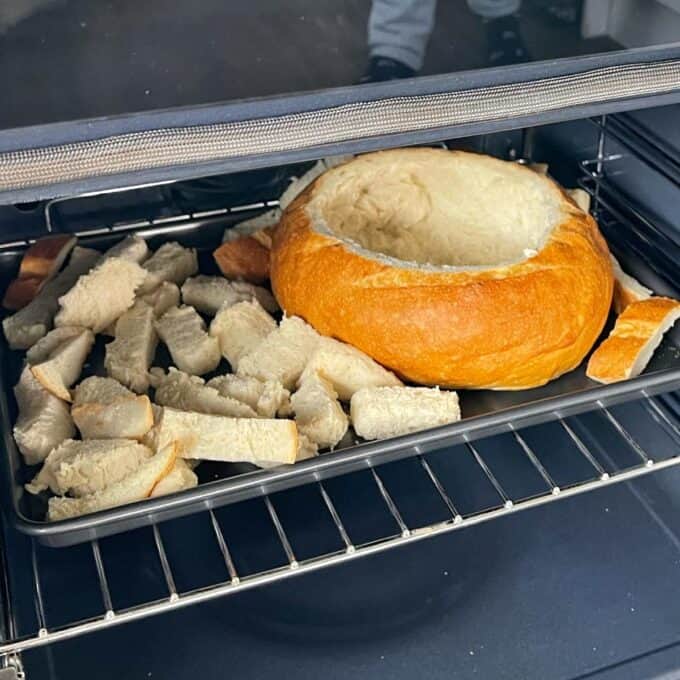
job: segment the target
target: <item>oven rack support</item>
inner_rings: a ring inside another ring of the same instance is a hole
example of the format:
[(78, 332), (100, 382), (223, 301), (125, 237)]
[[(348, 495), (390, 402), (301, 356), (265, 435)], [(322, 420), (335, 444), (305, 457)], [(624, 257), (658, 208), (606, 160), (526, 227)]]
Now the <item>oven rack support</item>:
[[(215, 511), (209, 507), (205, 512), (212, 528), (213, 538), (223, 561), (224, 579), (207, 586), (184, 592), (177, 588), (172, 564), (158, 525), (152, 527), (153, 541), (148, 558), (160, 562), (165, 597), (126, 608), (118, 608), (110, 590), (106, 562), (98, 540), (91, 541), (89, 546), (101, 602), (101, 614), (86, 620), (74, 620), (57, 627), (51, 627), (45, 605), (44, 575), (37, 544), (32, 541), (30, 553), (32, 592), (37, 628), (31, 634), (0, 642), (0, 659), (9, 664), (24, 651), (69, 639), (269, 584), (294, 576), (337, 565), (492, 520), (639, 477), (680, 464), (680, 420), (664, 398), (645, 396), (638, 402), (646, 416), (668, 435), (673, 443), (673, 455), (666, 457), (644, 448), (611, 409), (602, 404), (596, 413), (615, 435), (618, 447), (626, 448), (635, 461), (632, 465), (616, 468), (610, 460), (604, 460), (584, 440), (584, 425), (578, 421), (580, 416), (555, 420), (554, 425), (568, 441), (570, 460), (587, 464), (588, 474), (575, 483), (561, 487), (555, 482), (548, 464), (543, 462), (545, 451), (529, 444), (524, 431), (511, 426), (505, 436), (508, 445), (517, 446), (543, 483), (543, 491), (528, 497), (516, 498), (504, 487), (497, 472), (480, 450), (482, 440), (466, 443), (457, 454), (467, 453), (474, 462), (476, 472), (486, 478), (497, 494), (494, 506), (463, 513), (457, 509), (455, 493), (437, 476), (430, 458), (447, 452), (417, 453), (416, 460), (429, 481), (429, 493), (435, 495), (448, 510), (449, 518), (432, 524), (409, 526), (386, 481), (380, 466), (373, 467), (368, 459), (365, 471), (357, 474), (369, 475), (386, 510), (393, 519), (394, 532), (365, 543), (355, 543), (326, 483), (319, 481), (308, 486), (316, 488), (340, 541), (341, 549), (298, 560), (288, 524), (283, 521), (277, 509), (277, 497), (265, 495), (262, 499), (271, 523), (272, 535), (280, 544), (285, 560), (281, 566), (265, 571), (241, 574), (236, 570), (234, 555)], [(10, 606), (8, 632), (16, 631)], [(55, 552), (64, 554), (70, 549), (64, 548)]]

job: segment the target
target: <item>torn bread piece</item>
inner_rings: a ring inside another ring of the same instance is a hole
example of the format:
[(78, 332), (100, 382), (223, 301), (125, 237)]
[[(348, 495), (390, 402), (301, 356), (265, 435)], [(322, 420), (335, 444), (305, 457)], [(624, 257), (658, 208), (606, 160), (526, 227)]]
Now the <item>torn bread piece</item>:
[(356, 392), (351, 398), (350, 415), (355, 432), (364, 439), (370, 440), (387, 438), (455, 422), (461, 418), (457, 392), (441, 391), (437, 388), (413, 387), (367, 387)]
[(18, 408), (18, 415), (13, 431), (14, 439), (27, 465), (34, 465), (44, 460), (51, 450), (75, 434), (75, 428), (67, 403), (53, 395), (39, 384), (28, 366), (22, 370), (19, 383), (13, 388)]
[(110, 248), (103, 254), (102, 259), (114, 258), (119, 258), (140, 264), (146, 260), (149, 254), (149, 249), (145, 240), (137, 235), (129, 235), (123, 239), (118, 243)]
[(53, 450), (46, 459), (42, 468), (32, 481), (24, 487), (31, 493), (37, 494), (49, 488), (55, 494), (62, 495), (69, 493), (76, 497), (85, 496), (99, 491), (119, 481), (134, 471), (144, 462), (152, 456), (152, 451), (147, 447), (129, 439), (99, 439), (77, 440), (69, 439)]
[(680, 317), (680, 302), (659, 296), (633, 302), (627, 306), (617, 319), (613, 330), (591, 356), (588, 362), (586, 374), (591, 379), (604, 383), (610, 383), (636, 377), (644, 370), (665, 334)]
[(337, 394), (330, 383), (318, 375), (314, 374), (308, 376), (301, 383), (300, 388), (291, 396), (291, 402), (299, 432), (322, 448), (328, 447), (332, 448), (341, 440), (348, 428), (349, 422), (337, 398)]
[(181, 288), (183, 304), (194, 306), (198, 311), (214, 316), (222, 307), (226, 308), (243, 301), (248, 301), (254, 298), (268, 311), (276, 311), (278, 306), (272, 294), (264, 288), (246, 282), (230, 281), (220, 276), (211, 276), (200, 275), (187, 279)]
[(155, 326), (159, 336), (166, 345), (176, 366), (181, 370), (192, 375), (201, 375), (216, 369), (221, 359), (219, 344), (216, 338), (208, 334), (203, 320), (193, 307), (187, 306), (171, 308), (159, 319), (155, 320)]
[(257, 284), (266, 282), (270, 276), (270, 250), (252, 236), (244, 236), (239, 238), (225, 242), (214, 251), (213, 256), (221, 272), (227, 277), (233, 279), (240, 279)]
[(180, 289), (176, 284), (168, 281), (164, 281), (153, 291), (138, 298), (150, 305), (153, 309), (154, 315), (157, 318), (161, 316), (171, 308), (180, 305)]
[(239, 358), (237, 371), (239, 375), (253, 376), (261, 380), (277, 380), (287, 389), (291, 390), (299, 379), (309, 359), (316, 350), (321, 336), (309, 325), (300, 318), (292, 316), (284, 318), (278, 328), (270, 333), (252, 350)]
[(162, 245), (149, 259), (144, 262), (143, 266), (147, 273), (146, 278), (140, 289), (141, 294), (149, 293), (159, 286), (162, 282), (167, 281), (180, 285), (190, 276), (195, 275), (198, 271), (197, 251), (192, 248), (186, 248), (175, 242), (169, 242)]
[(59, 497), (50, 498), (48, 502), (48, 521), (56, 521), (111, 508), (141, 500), (149, 497), (157, 483), (171, 470), (176, 458), (176, 445), (170, 444), (143, 462), (133, 472), (114, 483), (95, 493), (77, 498)]
[(157, 443), (161, 446), (173, 441), (179, 443), (178, 455), (183, 458), (211, 460), (230, 462), (252, 462), (260, 461), (278, 463), (293, 463), (296, 459), (298, 448), (298, 434), (296, 424), (291, 420), (282, 420), (247, 418), (236, 418), (181, 411), (165, 406), (155, 435)]
[(81, 335), (86, 328), (75, 326), (62, 326), (52, 330), (39, 340), (30, 348), (26, 352), (26, 360), (28, 364), (33, 365), (40, 363), (48, 359), (51, 354), (61, 345), (67, 341)]
[(133, 305), (136, 291), (146, 276), (144, 270), (134, 262), (119, 258), (108, 258), (87, 274), (80, 277), (74, 287), (59, 299), (60, 309), (55, 318), (55, 326), (74, 325), (90, 328), (96, 333), (101, 332)]
[(273, 418), (277, 416), (285, 417), (291, 414), (290, 393), (277, 381), (261, 381), (254, 377), (226, 374), (214, 378), (207, 382), (207, 386), (215, 388), (222, 396), (235, 399), (246, 404), (256, 412), (260, 417)]
[(241, 357), (252, 351), (271, 333), (277, 329), (276, 321), (261, 306), (257, 301), (253, 300), (248, 302), (243, 302), (224, 308), (220, 309), (210, 325), (210, 335), (217, 339), (221, 353), (229, 362), (233, 370), (237, 370)]
[(163, 496), (196, 487), (198, 483), (198, 479), (195, 473), (185, 459), (177, 458), (173, 466), (169, 472), (157, 482), (151, 493), (151, 497)]
[(249, 405), (229, 396), (223, 396), (218, 390), (211, 386), (207, 386), (203, 380), (199, 377), (188, 374), (171, 367), (168, 374), (158, 378), (155, 388), (155, 402), (163, 406), (168, 406), (181, 410), (232, 417), (253, 418), (259, 416)]
[(5, 336), (11, 349), (28, 349), (52, 328), (54, 318), (59, 308), (58, 298), (68, 291), (76, 282), (80, 276), (88, 272), (95, 264), (101, 255), (98, 251), (76, 246), (72, 252), (68, 265), (50, 281), (44, 285), (36, 297), (26, 306), (15, 314), (4, 319), (2, 323)]
[(296, 197), (314, 181), (327, 170), (347, 162), (353, 158), (353, 155), (341, 155), (322, 159), (318, 161), (307, 171), (300, 178), (294, 177), (288, 187), (279, 198), (279, 205), (281, 210), (285, 210)]
[(616, 314), (621, 314), (628, 305), (634, 302), (652, 297), (653, 291), (647, 288), (634, 278), (624, 272), (616, 258), (610, 254), (614, 276), (614, 284), (613, 307)]
[(233, 241), (243, 237), (251, 236), (264, 246), (269, 249), (271, 248), (271, 236), (273, 229), (278, 223), (282, 214), (282, 210), (277, 207), (253, 217), (238, 223), (225, 229), (223, 236), (222, 242)]
[(93, 376), (80, 383), (75, 390), (71, 415), (83, 439), (108, 439), (112, 438), (141, 439), (153, 425), (154, 421), (150, 400), (146, 395), (138, 396), (114, 379)]
[(380, 365), (367, 355), (350, 345), (331, 338), (321, 337), (316, 350), (310, 359), (300, 379), (301, 384), (310, 376), (316, 373), (329, 381), (341, 400), (349, 401), (355, 392), (365, 387), (401, 386), (402, 382), (390, 371)]
[(158, 341), (155, 325), (154, 309), (144, 301), (138, 300), (132, 307), (121, 315), (116, 324), (115, 339), (106, 345), (104, 365), (109, 375), (139, 394), (147, 392), (149, 385), (149, 377), (148, 372), (154, 357)]
[[(295, 463), (315, 457), (318, 455), (318, 445), (303, 434), (298, 431), (298, 448)], [(259, 460), (253, 463), (253, 464), (263, 469), (270, 469), (283, 464), (281, 463)]]
[(94, 335), (89, 329), (81, 328), (77, 334), (58, 345), (47, 354), (40, 362), (31, 366), (32, 373), (42, 386), (57, 397), (66, 401), (71, 401), (71, 396), (68, 388), (72, 386), (79, 378), (86, 359), (94, 343)]

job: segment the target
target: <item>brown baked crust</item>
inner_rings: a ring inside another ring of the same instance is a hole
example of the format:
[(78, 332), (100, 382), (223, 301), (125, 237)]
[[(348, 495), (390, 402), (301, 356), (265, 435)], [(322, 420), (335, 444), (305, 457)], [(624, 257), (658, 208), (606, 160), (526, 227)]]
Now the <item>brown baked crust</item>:
[(610, 383), (630, 378), (635, 364), (638, 357), (649, 341), (658, 333), (670, 315), (677, 314), (680, 310), (680, 302), (669, 298), (659, 297), (652, 297), (647, 299), (635, 300), (627, 306), (617, 319), (613, 330), (590, 357), (586, 372), (588, 377), (599, 382)]
[(613, 276), (607, 246), (593, 218), (582, 211), (563, 193), (565, 220), (557, 226), (537, 255), (519, 264), (476, 271), (448, 272), (396, 267), (350, 251), (340, 239), (313, 231), (306, 207), (312, 195), (323, 186), (318, 179), (287, 208), (276, 230), (271, 253), (271, 281), (278, 301), (287, 314), (301, 316), (321, 333), (348, 342), (407, 379), (417, 383), (455, 388), (522, 389), (541, 385), (579, 365), (603, 329), (612, 300)]
[(77, 241), (73, 235), (56, 235), (39, 239), (25, 252), (20, 265), (19, 278), (34, 277), (49, 278), (62, 263)]
[(15, 279), (11, 281), (5, 293), (2, 303), (3, 307), (9, 310), (18, 310), (24, 307), (32, 301), (46, 282), (46, 279), (39, 277), (27, 277)]
[(213, 255), (218, 266), (226, 278), (241, 279), (252, 283), (259, 284), (269, 281), (270, 271), (270, 250), (252, 236), (247, 236), (226, 242), (214, 251)]

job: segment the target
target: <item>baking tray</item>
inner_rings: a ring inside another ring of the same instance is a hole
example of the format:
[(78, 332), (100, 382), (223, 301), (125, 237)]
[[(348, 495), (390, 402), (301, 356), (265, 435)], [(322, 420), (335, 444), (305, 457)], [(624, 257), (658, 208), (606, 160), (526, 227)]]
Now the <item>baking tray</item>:
[[(277, 491), (426, 452), (624, 401), (680, 388), (680, 332), (676, 329), (668, 333), (644, 374), (633, 380), (606, 386), (590, 381), (584, 374), (585, 360), (582, 366), (543, 387), (524, 391), (502, 392), (485, 390), (460, 392), (463, 420), (457, 423), (377, 442), (360, 442), (350, 431), (336, 450), (293, 465), (263, 471), (247, 464), (205, 462), (198, 467), (199, 487), (172, 495), (144, 501), (72, 519), (49, 523), (43, 519), (47, 500), (25, 493), (23, 485), (37, 470), (25, 466), (12, 438), (12, 425), (17, 414), (11, 387), (18, 381), (24, 353), (9, 351), (3, 339), (0, 348), (2, 364), (0, 406), (5, 452), (4, 456), (6, 492), (3, 497), (15, 527), (46, 545), (56, 547), (70, 545)], [(680, 281), (677, 264), (680, 260), (680, 246), (650, 225), (631, 220), (615, 219), (612, 224), (603, 224), (603, 231), (625, 269), (659, 294), (678, 296)], [(236, 215), (186, 220), (138, 230), (154, 249), (167, 240), (175, 240), (198, 249), (202, 273), (216, 272), (210, 252), (220, 242), (224, 227), (248, 217), (248, 211)], [(17, 270), (21, 250), (0, 252), (0, 284), (4, 287)], [(104, 250), (129, 232), (104, 233), (79, 238), (81, 244)], [(83, 375), (103, 374), (103, 341), (99, 338)], [(155, 365), (167, 365), (169, 359), (160, 345)], [(224, 361), (216, 373), (230, 370)]]

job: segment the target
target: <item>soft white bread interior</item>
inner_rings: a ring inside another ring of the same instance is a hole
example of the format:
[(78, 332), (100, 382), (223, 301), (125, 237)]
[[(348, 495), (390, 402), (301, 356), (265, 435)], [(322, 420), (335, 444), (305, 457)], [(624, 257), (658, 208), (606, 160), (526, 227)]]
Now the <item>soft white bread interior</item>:
[(609, 383), (636, 377), (643, 371), (651, 359), (654, 352), (661, 342), (664, 335), (680, 317), (680, 302), (668, 298), (652, 297), (630, 303), (618, 317), (613, 330), (591, 356), (588, 363), (586, 373), (589, 378), (604, 383)]
[(570, 197), (583, 212), (587, 213), (590, 211), (591, 199), (590, 194), (586, 191), (580, 188), (575, 188), (573, 189), (566, 190), (567, 195)]
[(98, 333), (102, 331), (125, 312), (134, 302), (135, 292), (147, 275), (137, 263), (119, 258), (108, 258), (87, 274), (80, 277), (74, 287), (59, 299), (60, 309), (55, 318), (55, 326), (69, 325), (84, 326)]
[(171, 367), (166, 375), (159, 376), (155, 388), (155, 401), (162, 406), (168, 406), (181, 410), (233, 417), (252, 418), (258, 415), (249, 405), (229, 396), (223, 396), (218, 390), (211, 386), (207, 386), (203, 380), (199, 377), (188, 374)]
[(329, 381), (341, 400), (349, 401), (355, 392), (365, 387), (394, 386), (399, 386), (403, 384), (394, 374), (383, 367), (361, 351), (347, 344), (331, 338), (321, 337), (316, 350), (312, 355), (300, 379), (301, 384), (311, 375), (317, 374)]
[(242, 302), (220, 309), (210, 325), (210, 335), (217, 339), (221, 353), (229, 362), (233, 370), (237, 370), (242, 357), (252, 351), (271, 333), (277, 328), (276, 321), (261, 306), (256, 300)]
[(175, 364), (180, 370), (193, 375), (201, 375), (215, 369), (221, 360), (220, 348), (217, 339), (208, 334), (203, 320), (193, 307), (187, 306), (170, 308), (162, 317), (155, 321), (155, 327), (162, 341), (166, 344)]
[(153, 308), (142, 300), (138, 300), (131, 308), (122, 314), (116, 322), (115, 339), (106, 345), (104, 365), (109, 375), (139, 394), (147, 392), (149, 385), (149, 379), (148, 372), (154, 357), (157, 345), (158, 339), (154, 323), (155, 319)]
[(266, 311), (273, 313), (280, 311), (280, 307), (271, 292), (266, 288), (254, 284), (247, 281), (242, 281), (236, 280), (231, 282), (233, 289), (245, 300), (255, 299)]
[(173, 440), (178, 443), (178, 453), (179, 457), (230, 462), (246, 462), (255, 463), (259, 461), (279, 463), (291, 463), (296, 460), (298, 445), (298, 435), (295, 423), (290, 420), (281, 420), (242, 418), (236, 418), (181, 411), (165, 406), (154, 438), (160, 447)]
[(615, 279), (613, 302), (614, 310), (616, 314), (621, 314), (627, 306), (633, 302), (650, 298), (654, 293), (644, 286), (633, 277), (624, 272), (616, 258), (611, 254), (612, 267)]
[(273, 418), (278, 415), (284, 417), (291, 414), (290, 393), (277, 381), (261, 381), (253, 377), (241, 376), (234, 374), (225, 374), (214, 378), (208, 381), (207, 385), (216, 389), (221, 395), (235, 399), (246, 404), (256, 412), (260, 417)]
[(162, 282), (167, 281), (180, 285), (189, 277), (199, 272), (196, 249), (186, 248), (175, 242), (169, 242), (162, 245), (149, 259), (145, 261), (143, 266), (147, 273), (146, 278), (140, 289), (140, 293), (149, 293), (159, 286)]
[(274, 380), (279, 382), (287, 389), (292, 389), (302, 373), (309, 359), (317, 348), (320, 337), (316, 331), (299, 317), (287, 317), (282, 320), (280, 325), (251, 351), (239, 358), (237, 374), (255, 377), (261, 380)]
[[(295, 463), (315, 457), (318, 455), (318, 445), (307, 437), (298, 431), (298, 448)], [(277, 462), (262, 460), (257, 460), (254, 464), (263, 469), (270, 469), (278, 466), (282, 464)]]
[(51, 330), (31, 347), (27, 350), (25, 358), (28, 364), (33, 365), (38, 364), (48, 359), (59, 346), (63, 345), (67, 341), (81, 335), (85, 329), (81, 327), (73, 326), (62, 326)]
[(113, 379), (93, 376), (80, 383), (75, 389), (73, 406), (71, 412), (74, 421), (83, 439), (101, 439), (116, 438), (141, 439), (153, 425), (153, 414), (150, 400), (146, 395), (138, 396)]
[(56, 396), (66, 401), (71, 401), (71, 396), (68, 388), (76, 382), (80, 376), (85, 361), (94, 343), (94, 334), (88, 328), (81, 328), (76, 335), (67, 339), (50, 351), (48, 355), (39, 362), (31, 366), (32, 373), (42, 386)]
[(3, 320), (3, 331), (11, 349), (28, 349), (51, 329), (55, 315), (59, 307), (58, 299), (72, 287), (80, 276), (88, 272), (95, 264), (101, 255), (98, 251), (76, 246), (73, 250), (68, 264), (64, 269), (43, 287), (35, 298), (26, 306), (14, 315), (7, 317)]
[(358, 391), (353, 395), (350, 405), (350, 415), (352, 424), (356, 433), (363, 438), (370, 440), (387, 438), (455, 422), (460, 420), (460, 411), (457, 393), (450, 391), (441, 391), (437, 388), (409, 387), (368, 387)]
[(67, 404), (53, 395), (41, 385), (33, 375), (29, 367), (25, 367), (14, 390), (18, 408), (18, 415), (13, 432), (15, 441), (27, 464), (34, 465), (44, 460), (51, 450), (75, 434), (75, 428)]
[(271, 293), (266, 288), (242, 281), (229, 281), (221, 276), (213, 276), (199, 275), (187, 279), (182, 286), (182, 299), (185, 304), (193, 306), (203, 313), (213, 316), (222, 308), (226, 308), (243, 301), (248, 301), (254, 298), (268, 311), (277, 311), (278, 306)]
[(162, 496), (192, 488), (197, 486), (198, 482), (198, 478), (193, 470), (184, 459), (177, 458), (173, 466), (167, 474), (159, 480), (153, 489), (150, 495), (152, 497)]
[(63, 495), (69, 493), (77, 498), (97, 492), (119, 481), (134, 471), (144, 462), (152, 456), (152, 451), (138, 442), (126, 439), (99, 439), (77, 440), (69, 439), (53, 450), (46, 459), (43, 466), (32, 482), (25, 486), (30, 493), (37, 494), (49, 488), (54, 494)]
[(108, 250), (103, 254), (102, 259), (113, 258), (119, 258), (140, 264), (146, 260), (149, 253), (149, 249), (145, 240), (137, 235), (129, 235)]
[(94, 512), (141, 500), (150, 496), (157, 483), (171, 470), (176, 458), (176, 447), (171, 444), (143, 462), (133, 472), (114, 483), (95, 493), (77, 498), (59, 497), (50, 498), (48, 502), (48, 520), (56, 521)]
[(349, 421), (337, 398), (337, 394), (330, 383), (314, 373), (301, 382), (300, 388), (291, 396), (291, 402), (299, 432), (315, 443), (321, 448), (334, 447), (342, 438), (348, 429)]
[(180, 288), (175, 284), (168, 281), (164, 281), (156, 288), (151, 292), (140, 296), (139, 299), (147, 303), (153, 308), (154, 316), (158, 318), (167, 312), (170, 308), (179, 306), (180, 302)]

